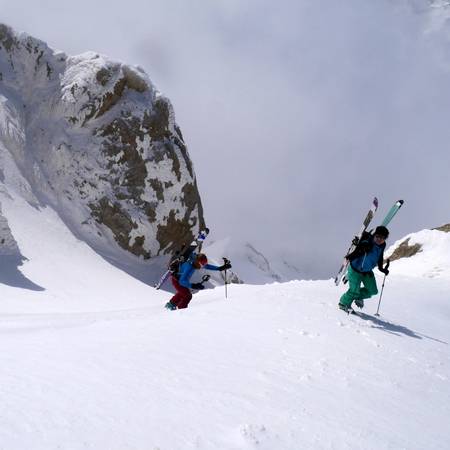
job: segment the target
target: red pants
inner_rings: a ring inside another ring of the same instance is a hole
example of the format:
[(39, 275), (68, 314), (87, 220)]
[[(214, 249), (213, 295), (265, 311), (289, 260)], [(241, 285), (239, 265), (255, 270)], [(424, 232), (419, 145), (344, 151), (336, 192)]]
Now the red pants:
[(176, 290), (176, 294), (172, 297), (173, 298), (169, 301), (179, 309), (187, 308), (189, 303), (192, 298), (192, 294), (190, 289), (180, 285), (177, 279), (173, 276), (171, 276), (172, 283)]

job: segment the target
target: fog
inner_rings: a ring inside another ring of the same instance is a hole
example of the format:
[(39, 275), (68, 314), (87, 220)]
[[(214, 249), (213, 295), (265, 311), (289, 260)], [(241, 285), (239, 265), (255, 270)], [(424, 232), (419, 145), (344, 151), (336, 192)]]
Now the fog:
[(144, 68), (158, 88), (171, 99), (196, 171), (207, 220), (215, 239), (230, 236), (237, 242), (248, 241), (273, 258), (283, 257), (301, 268), (307, 277), (332, 277), (353, 234), (357, 231), (374, 195), (380, 199), (378, 222), (397, 199), (405, 199), (405, 206), (391, 224), (391, 242), (406, 234), (450, 222), (450, 150), (450, 52), (449, 11), (444, 2), (376, 0), (311, 1), (301, 0), (276, 2), (224, 0), (156, 1), (39, 2), (35, 5), (25, 1), (0, 1), (0, 21), (48, 42), (50, 46), (74, 55), (90, 49)]

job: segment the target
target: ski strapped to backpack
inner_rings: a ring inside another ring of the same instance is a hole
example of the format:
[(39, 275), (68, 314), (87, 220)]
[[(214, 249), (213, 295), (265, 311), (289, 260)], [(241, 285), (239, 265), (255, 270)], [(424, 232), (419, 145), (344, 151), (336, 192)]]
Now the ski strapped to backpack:
[[(397, 200), (394, 204), (390, 209), (383, 220), (381, 225), (385, 227), (390, 223), (404, 203), (404, 200)], [(337, 276), (335, 279), (335, 283), (337, 286), (342, 279), (345, 284), (347, 282), (346, 275), (347, 270), (349, 262), (345, 259), (345, 268), (343, 272), (338, 272), (341, 276), (340, 280), (336, 282)], [(347, 253), (348, 254), (355, 249), (363, 234), (367, 232), (365, 228), (361, 234), (360, 234), (359, 238), (355, 237), (352, 242), (352, 245)]]
[[(361, 228), (358, 234), (354, 238), (346, 254), (347, 255), (355, 249), (361, 238), (361, 237), (366, 230), (374, 216), (376, 211), (378, 208), (378, 200), (375, 196), (372, 201), (371, 206), (364, 220)], [(346, 273), (348, 267), (349, 261), (345, 258), (334, 280), (337, 287)]]
[(170, 275), (178, 272), (180, 266), (183, 262), (187, 261), (192, 254), (197, 248), (200, 249), (203, 242), (209, 234), (209, 230), (210, 229), (206, 228), (200, 231), (197, 236), (187, 248), (185, 244), (179, 251), (178, 250), (175, 254), (171, 259), (169, 263), (166, 271), (161, 277), (159, 281), (154, 285), (155, 289), (160, 289), (161, 287), (169, 277)]
[(385, 227), (388, 225), (404, 203), (404, 201), (402, 200), (398, 200), (391, 208), (385, 217), (381, 225)]

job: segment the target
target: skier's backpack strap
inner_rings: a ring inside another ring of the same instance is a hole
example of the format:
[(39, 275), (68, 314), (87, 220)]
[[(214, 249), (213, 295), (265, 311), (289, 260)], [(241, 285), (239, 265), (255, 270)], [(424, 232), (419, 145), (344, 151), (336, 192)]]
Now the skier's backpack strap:
[(168, 268), (172, 276), (178, 279), (180, 266), (180, 259), (179, 257), (174, 259), (169, 263)]

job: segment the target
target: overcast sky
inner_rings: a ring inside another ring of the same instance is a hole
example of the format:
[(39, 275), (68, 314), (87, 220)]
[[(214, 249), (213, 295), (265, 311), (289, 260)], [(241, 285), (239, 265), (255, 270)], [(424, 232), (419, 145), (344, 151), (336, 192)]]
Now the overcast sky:
[(391, 242), (409, 232), (450, 222), (450, 36), (443, 9), (429, 15), (429, 0), (288, 0), (284, 1), (244, 0), (48, 1), (0, 0), (0, 21), (44, 40), (52, 47), (74, 55), (91, 49), (127, 63), (143, 66), (155, 84), (174, 104), (176, 115), (194, 163), (208, 223), (215, 238), (230, 236), (238, 240), (249, 240), (264, 253), (283, 254), (309, 274), (318, 277), (332, 277), (353, 234), (358, 230), (374, 194), (380, 199), (379, 220), (399, 197), (405, 200), (405, 207), (391, 226)]

